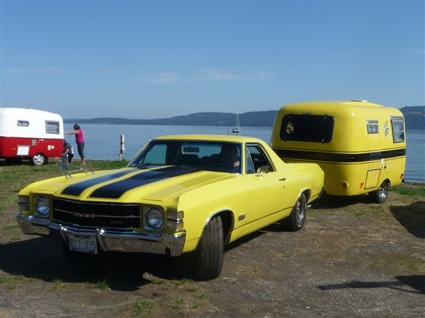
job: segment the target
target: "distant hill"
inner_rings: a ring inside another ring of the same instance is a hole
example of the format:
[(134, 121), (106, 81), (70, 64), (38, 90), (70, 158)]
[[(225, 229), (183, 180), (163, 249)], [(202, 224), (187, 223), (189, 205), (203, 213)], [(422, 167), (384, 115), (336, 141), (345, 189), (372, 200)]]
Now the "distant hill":
[[(108, 124), (150, 125), (199, 126), (219, 126), (234, 127), (236, 124), (236, 114), (232, 113), (212, 112), (201, 112), (187, 115), (158, 119), (139, 119), (117, 118), (111, 118), (75, 119), (77, 118), (64, 119), (64, 123), (73, 123)], [(275, 110), (268, 111), (246, 112), (238, 115), (241, 127), (269, 127), (273, 126), (274, 121), (277, 111)], [(407, 129), (425, 129), (425, 106), (408, 106), (400, 109), (405, 116)]]
[(400, 109), (403, 114), (405, 118), (406, 126), (407, 129), (411, 129), (424, 130), (425, 128), (425, 106), (407, 106)]
[[(64, 119), (64, 123), (74, 123), (107, 124), (120, 124), (143, 125), (169, 125), (200, 126), (222, 126), (231, 127), (236, 126), (237, 118), (235, 113), (209, 112), (202, 112), (192, 114), (160, 119), (138, 119), (116, 118), (104, 118), (82, 119), (78, 119), (72, 118), (68, 119)], [(267, 127), (272, 126), (276, 115), (277, 111), (269, 110), (271, 111), (246, 112), (248, 113), (239, 114), (239, 120), (242, 127)]]

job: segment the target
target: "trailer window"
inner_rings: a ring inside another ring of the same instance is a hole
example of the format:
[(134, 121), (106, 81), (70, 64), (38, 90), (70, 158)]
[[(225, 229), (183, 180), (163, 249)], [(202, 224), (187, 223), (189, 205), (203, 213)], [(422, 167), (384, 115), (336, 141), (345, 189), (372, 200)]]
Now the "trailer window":
[(17, 126), (22, 127), (29, 127), (29, 121), (23, 120), (18, 120), (17, 122)]
[(53, 121), (46, 121), (46, 133), (49, 134), (59, 134), (59, 122)]
[(285, 141), (301, 141), (310, 142), (329, 143), (332, 139), (334, 124), (334, 119), (332, 116), (324, 115), (286, 115), (283, 119), (280, 134), (280, 138)]
[(371, 120), (367, 121), (367, 130), (368, 134), (378, 134), (379, 132), (378, 121), (376, 120)]
[(403, 118), (392, 118), (391, 121), (392, 124), (393, 138), (394, 143), (402, 142), (405, 140), (404, 123)]

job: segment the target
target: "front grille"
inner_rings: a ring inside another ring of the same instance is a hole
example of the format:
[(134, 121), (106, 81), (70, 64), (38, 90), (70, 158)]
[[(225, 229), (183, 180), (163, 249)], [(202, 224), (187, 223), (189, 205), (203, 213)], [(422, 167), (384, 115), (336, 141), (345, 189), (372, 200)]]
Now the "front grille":
[(140, 205), (134, 204), (117, 204), (93, 202), (85, 202), (60, 199), (53, 199), (53, 220), (58, 223), (70, 225), (95, 228), (114, 229), (130, 229), (139, 228), (141, 225), (141, 209)]

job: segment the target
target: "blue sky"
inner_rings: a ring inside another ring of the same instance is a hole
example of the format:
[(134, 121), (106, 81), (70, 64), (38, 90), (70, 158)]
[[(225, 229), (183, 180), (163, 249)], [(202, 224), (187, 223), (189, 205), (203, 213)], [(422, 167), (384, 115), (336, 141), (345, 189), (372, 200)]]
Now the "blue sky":
[(0, 107), (28, 107), (60, 113), (64, 118), (122, 117), (129, 118), (164, 118), (197, 112), (214, 111), (238, 113), (265, 110), (276, 110), (288, 103), (316, 100), (366, 99), (381, 104), (398, 107), (424, 105), (425, 101), (425, 5), (423, 0), (376, 1), (223, 1), (48, 1), (0, 0), (0, 42), (1, 50)]

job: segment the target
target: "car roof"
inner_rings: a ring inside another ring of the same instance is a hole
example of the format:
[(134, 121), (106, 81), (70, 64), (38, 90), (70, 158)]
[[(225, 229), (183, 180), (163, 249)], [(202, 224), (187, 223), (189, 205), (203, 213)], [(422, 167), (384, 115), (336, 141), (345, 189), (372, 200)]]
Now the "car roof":
[(160, 136), (152, 139), (155, 140), (171, 140), (202, 141), (209, 141), (232, 142), (265, 142), (257, 138), (246, 136), (224, 135), (201, 134), (188, 134), (184, 135), (172, 135)]

